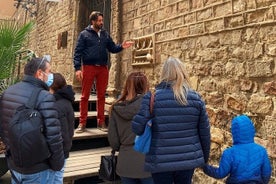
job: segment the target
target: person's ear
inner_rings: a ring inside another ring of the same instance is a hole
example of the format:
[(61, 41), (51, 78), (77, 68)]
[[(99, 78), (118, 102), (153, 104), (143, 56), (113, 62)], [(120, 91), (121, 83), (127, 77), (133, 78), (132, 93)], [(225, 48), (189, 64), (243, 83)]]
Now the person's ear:
[(41, 69), (38, 69), (35, 74), (35, 78), (41, 79), (42, 81), (43, 77), (43, 73)]

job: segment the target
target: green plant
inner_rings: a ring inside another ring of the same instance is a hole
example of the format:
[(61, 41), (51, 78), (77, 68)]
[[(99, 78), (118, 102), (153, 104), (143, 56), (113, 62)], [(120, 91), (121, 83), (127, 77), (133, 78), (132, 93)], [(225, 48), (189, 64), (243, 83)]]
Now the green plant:
[(22, 57), (22, 53), (24, 53), (24, 44), (26, 43), (28, 36), (34, 25), (34, 23), (32, 22), (27, 23), (23, 25), (18, 24), (16, 21), (12, 20), (0, 20), (0, 95), (4, 89), (15, 82), (17, 79), (18, 81), (19, 75), (18, 70), (16, 70), (16, 67), (20, 66), (20, 62), (25, 59), (29, 57), (31, 52), (27, 52), (26, 57), (26, 58)]

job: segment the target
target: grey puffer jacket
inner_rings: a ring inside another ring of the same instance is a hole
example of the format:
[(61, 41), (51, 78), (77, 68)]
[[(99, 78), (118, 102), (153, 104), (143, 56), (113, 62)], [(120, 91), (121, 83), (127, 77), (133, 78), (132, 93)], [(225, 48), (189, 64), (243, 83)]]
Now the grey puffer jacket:
[[(175, 99), (170, 83), (161, 82), (156, 88), (155, 99), (153, 108), (152, 131), (152, 137), (150, 150), (146, 157), (145, 170), (154, 173), (185, 170), (193, 169), (204, 165), (208, 160), (210, 149), (210, 129), (209, 122), (204, 103), (198, 94), (190, 89), (187, 95), (188, 105), (180, 105)], [(150, 102), (150, 94), (146, 94), (143, 99), (140, 110), (134, 118), (132, 124), (132, 131), (138, 135), (141, 135), (144, 131), (147, 122), (150, 118), (149, 106)]]
[[(51, 153), (50, 157), (42, 162), (27, 168), (16, 167), (11, 158), (8, 154), (7, 159), (9, 168), (23, 174), (31, 174), (39, 172), (47, 169), (51, 169), (57, 171), (63, 167), (64, 163), (64, 158), (62, 140), (60, 127), (60, 123), (58, 119), (58, 114), (55, 108), (55, 99), (53, 95), (48, 92), (48, 88), (46, 84), (42, 81), (32, 76), (24, 76), (23, 81), (9, 87), (3, 94), (1, 98), (0, 105), (1, 120), (0, 121), (1, 130), (0, 134), (8, 150), (10, 141), (7, 137), (8, 133), (8, 125), (16, 109), (20, 106), (26, 103), (31, 98), (32, 91), (36, 88), (41, 88), (43, 89), (40, 93), (37, 99), (36, 106), (39, 111), (44, 119), (45, 131), (45, 138), (48, 144), (50, 153)], [(31, 155), (35, 157), (40, 157), (40, 155)], [(40, 150), (40, 147), (36, 148)]]
[(131, 129), (131, 123), (132, 119), (138, 111), (141, 105), (142, 95), (140, 95), (130, 101), (126, 101), (119, 103), (115, 104), (111, 112), (109, 120), (109, 125), (108, 138), (110, 145), (114, 150), (119, 151), (117, 166), (116, 171), (119, 176), (127, 177), (132, 178), (146, 178), (151, 177), (150, 173), (144, 171), (145, 155), (135, 151), (133, 148), (135, 136)]

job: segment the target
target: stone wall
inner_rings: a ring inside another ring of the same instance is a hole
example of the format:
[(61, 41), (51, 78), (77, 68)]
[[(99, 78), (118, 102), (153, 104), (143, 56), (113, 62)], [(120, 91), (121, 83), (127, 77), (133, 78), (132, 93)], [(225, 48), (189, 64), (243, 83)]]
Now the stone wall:
[[(211, 124), (212, 138), (212, 149), (210, 163), (217, 164), (223, 150), (231, 144), (230, 121), (235, 114), (246, 113), (253, 119), (257, 131), (256, 141), (267, 148), (273, 168), (273, 176), (270, 183), (276, 183), (276, 107), (276, 70), (275, 66), (276, 48), (276, 0), (119, 0), (112, 0), (111, 17), (111, 29), (110, 33), (115, 42), (134, 39), (146, 36), (153, 35), (154, 41), (154, 54), (152, 65), (132, 65), (133, 57), (133, 49), (127, 49), (119, 54), (111, 54), (111, 65), (108, 92), (113, 98), (119, 93), (128, 74), (132, 71), (142, 71), (146, 73), (151, 83), (151, 87), (158, 83), (160, 71), (162, 64), (169, 55), (179, 57), (185, 64), (191, 78), (192, 85), (202, 96), (206, 102)], [(53, 70), (63, 73), (69, 83), (75, 83), (72, 62), (73, 51), (79, 30), (77, 24), (79, 13), (80, 0), (64, 0), (60, 3), (37, 0), (37, 16), (31, 18), (23, 12), (18, 11), (18, 19), (25, 21), (32, 19), (36, 22), (36, 29), (32, 32), (28, 48), (33, 50), (40, 56), (47, 54), (52, 55), (52, 64)], [(222, 183), (224, 181), (211, 179), (198, 170), (194, 177), (194, 183), (200, 184), (213, 183)], [(60, 46), (60, 34), (67, 31), (67, 46)]]
[[(30, 21), (35, 21), (35, 27), (30, 35), (29, 43), (28, 48), (32, 50), (40, 57), (46, 54), (51, 54), (51, 61), (52, 71), (58, 72), (62, 73), (65, 77), (69, 84), (72, 84), (74, 79), (74, 72), (72, 63), (72, 59), (74, 47), (78, 33), (77, 28), (76, 18), (78, 15), (79, 1), (73, 0), (66, 0), (59, 2), (48, 2), (44, 0), (38, 0), (36, 5), (32, 6), (32, 10), (37, 12), (35, 16), (30, 16), (30, 14), (23, 9), (19, 8), (16, 14), (16, 18), (22, 23)], [(62, 39), (62, 33), (65, 38), (67, 33), (67, 39)]]
[[(234, 115), (245, 113), (253, 119), (257, 131), (255, 140), (267, 148), (273, 169), (273, 177), (270, 183), (276, 183), (276, 109), (276, 71), (275, 67), (276, 45), (276, 2), (271, 0), (158, 0), (124, 0), (122, 4), (122, 19), (121, 28), (123, 36), (123, 40), (132, 39), (154, 34), (155, 38), (155, 54), (154, 63), (150, 66), (131, 66), (131, 51), (123, 51), (120, 77), (123, 82), (127, 74), (134, 70), (144, 71), (149, 77), (153, 87), (158, 81), (161, 67), (165, 59), (170, 55), (180, 58), (185, 64), (190, 75), (193, 87), (200, 93), (206, 102), (211, 124), (212, 142), (211, 163), (217, 164), (223, 150), (232, 144), (230, 129), (231, 120)], [(194, 178), (194, 183), (222, 183), (222, 180), (215, 180), (204, 176), (199, 169)], [(117, 73), (111, 73), (112, 77)]]

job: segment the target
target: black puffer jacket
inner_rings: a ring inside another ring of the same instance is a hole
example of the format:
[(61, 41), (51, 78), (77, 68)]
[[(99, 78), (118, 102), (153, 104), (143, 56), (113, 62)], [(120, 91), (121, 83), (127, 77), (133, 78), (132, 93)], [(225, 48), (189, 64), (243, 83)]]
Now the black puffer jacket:
[[(41, 88), (43, 89), (40, 93), (37, 99), (36, 106), (39, 111), (44, 119), (45, 131), (45, 137), (49, 147), (49, 151), (51, 152), (51, 156), (47, 159), (30, 167), (26, 168), (22, 168), (15, 166), (11, 157), (7, 157), (9, 168), (23, 174), (31, 174), (39, 172), (48, 169), (52, 169), (58, 171), (63, 167), (64, 163), (64, 158), (60, 125), (58, 118), (58, 113), (55, 107), (55, 99), (53, 95), (48, 92), (48, 88), (46, 84), (42, 81), (32, 76), (25, 76), (23, 81), (9, 87), (3, 94), (0, 102), (1, 124), (0, 122), (1, 129), (1, 133), (0, 135), (6, 145), (8, 151), (10, 139), (7, 139), (8, 135), (8, 125), (17, 107), (18, 107), (24, 104), (31, 98), (32, 93), (35, 88)], [(31, 155), (35, 157), (40, 157), (40, 155)], [(40, 150), (40, 147), (36, 148)]]
[(64, 157), (67, 158), (69, 157), (69, 153), (72, 146), (72, 138), (74, 134), (74, 112), (72, 104), (73, 101), (74, 103), (74, 96), (75, 94), (72, 88), (73, 87), (69, 85), (67, 86), (66, 86), (61, 89), (57, 90), (55, 94), (54, 95), (56, 99), (56, 107), (59, 113), (59, 119), (61, 126), (62, 135), (63, 141)]
[(108, 63), (108, 51), (112, 53), (117, 53), (123, 50), (122, 46), (119, 44), (115, 44), (110, 36), (107, 31), (102, 29), (100, 32), (100, 36), (99, 38), (98, 33), (91, 28), (91, 24), (80, 33), (76, 46), (74, 56), (74, 66), (75, 70), (80, 70), (81, 68), (81, 61), (83, 65), (107, 65)]

